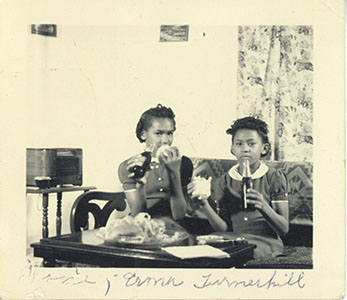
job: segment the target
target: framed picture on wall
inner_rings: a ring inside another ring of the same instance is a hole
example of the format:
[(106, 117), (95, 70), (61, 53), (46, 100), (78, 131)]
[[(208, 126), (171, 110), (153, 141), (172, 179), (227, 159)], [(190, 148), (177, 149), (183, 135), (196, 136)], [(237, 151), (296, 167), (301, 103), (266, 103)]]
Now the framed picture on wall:
[(160, 42), (175, 42), (188, 41), (188, 39), (189, 25), (161, 25), (160, 30)]
[(50, 36), (56, 37), (57, 35), (57, 25), (55, 24), (31, 24), (31, 32), (32, 34), (36, 34)]

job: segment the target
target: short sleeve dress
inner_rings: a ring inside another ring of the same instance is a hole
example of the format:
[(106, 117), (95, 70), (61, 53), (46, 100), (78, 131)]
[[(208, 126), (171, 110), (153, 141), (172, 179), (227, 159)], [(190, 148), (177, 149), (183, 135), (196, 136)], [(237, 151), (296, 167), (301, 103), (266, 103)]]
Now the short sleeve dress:
[[(217, 179), (212, 186), (212, 191), (211, 204), (227, 224), (229, 233), (233, 238), (238, 237), (243, 237), (251, 243), (258, 245), (254, 253), (255, 258), (266, 256), (276, 256), (283, 253), (283, 244), (278, 234), (272, 229), (259, 211), (255, 209), (243, 211), (241, 209), (241, 200), (242, 178), (238, 171), (238, 165), (235, 165), (225, 174)], [(265, 199), (270, 205), (272, 201), (288, 201), (289, 188), (286, 176), (282, 171), (270, 168), (266, 164), (261, 163), (258, 169), (252, 175), (254, 189), (258, 190), (263, 194)]]
[[(167, 216), (171, 217), (170, 198), (171, 190), (168, 171), (166, 170), (165, 166), (161, 164), (153, 157), (148, 174), (146, 188), (146, 192), (148, 212), (152, 217), (158, 217)], [(181, 181), (183, 192), (186, 192), (188, 183), (190, 182), (192, 175), (193, 165), (190, 159), (186, 156), (182, 156), (181, 163)], [(129, 173), (126, 167), (126, 160), (120, 164), (118, 171), (119, 178), (125, 192), (133, 191), (136, 190), (136, 184), (135, 180), (128, 177)]]

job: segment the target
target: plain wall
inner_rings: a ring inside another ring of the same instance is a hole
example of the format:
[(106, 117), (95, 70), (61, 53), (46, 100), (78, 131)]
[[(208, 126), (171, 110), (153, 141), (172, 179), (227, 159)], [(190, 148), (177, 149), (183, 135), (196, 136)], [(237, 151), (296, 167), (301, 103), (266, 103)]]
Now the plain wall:
[[(176, 115), (177, 127), (174, 142), (185, 155), (192, 157), (207, 157), (230, 158), (230, 138), (224, 132), (235, 118), (236, 81), (237, 69), (237, 26), (206, 26), (189, 24), (189, 42), (159, 42), (160, 24), (141, 26), (120, 25), (106, 26), (57, 25), (58, 37), (50, 37), (31, 34), (28, 28), (27, 53), (28, 81), (27, 116), (27, 147), (74, 147), (83, 149), (83, 185), (91, 185), (105, 191), (121, 191), (121, 186), (118, 180), (117, 169), (119, 163), (132, 155), (140, 152), (143, 148), (135, 136), (135, 126), (143, 111), (160, 103), (172, 107)], [(27, 231), (28, 243), (39, 240), (41, 236), (42, 208), (42, 196), (27, 194)], [(69, 218), (72, 203), (79, 193), (63, 193), (63, 220), (62, 233), (70, 233)], [(56, 197), (51, 194), (49, 205), (49, 228), (50, 236), (55, 234)]]

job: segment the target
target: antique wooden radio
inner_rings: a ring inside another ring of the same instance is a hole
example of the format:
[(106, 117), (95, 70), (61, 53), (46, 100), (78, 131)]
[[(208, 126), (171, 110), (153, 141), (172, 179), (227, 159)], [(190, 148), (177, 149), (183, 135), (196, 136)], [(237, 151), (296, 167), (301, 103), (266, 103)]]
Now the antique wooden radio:
[(82, 185), (82, 149), (76, 148), (27, 148), (27, 167), (26, 174), (27, 172), (26, 185), (29, 186), (36, 186), (35, 177), (40, 176), (48, 176), (51, 178), (49, 186), (54, 187), (58, 185), (64, 185), (68, 184), (75, 185)]

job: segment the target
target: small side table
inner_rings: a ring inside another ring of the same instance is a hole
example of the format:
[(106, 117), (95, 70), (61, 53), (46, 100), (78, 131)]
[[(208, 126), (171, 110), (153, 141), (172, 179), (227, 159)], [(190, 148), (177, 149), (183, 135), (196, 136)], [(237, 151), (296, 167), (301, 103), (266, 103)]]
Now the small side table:
[(48, 238), (48, 210), (49, 194), (57, 193), (57, 202), (56, 223), (56, 235), (59, 236), (61, 235), (62, 214), (61, 209), (62, 197), (62, 193), (66, 192), (70, 192), (81, 191), (86, 192), (93, 189), (97, 188), (93, 186), (84, 187), (80, 186), (61, 186), (55, 187), (42, 189), (27, 187), (26, 193), (35, 194), (42, 194), (43, 198), (42, 201), (43, 210), (42, 231), (42, 238)]

